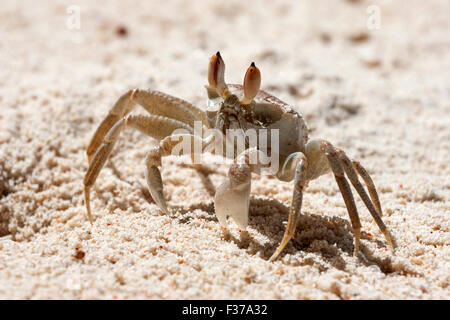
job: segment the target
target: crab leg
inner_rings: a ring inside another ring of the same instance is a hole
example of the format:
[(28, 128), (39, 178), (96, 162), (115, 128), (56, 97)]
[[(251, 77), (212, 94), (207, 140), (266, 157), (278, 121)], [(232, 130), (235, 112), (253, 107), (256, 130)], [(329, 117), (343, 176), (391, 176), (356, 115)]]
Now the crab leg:
[[(201, 137), (190, 134), (180, 134), (182, 135), (169, 136), (160, 141), (159, 146), (153, 147), (147, 155), (145, 160), (146, 168), (145, 174), (150, 193), (155, 202), (164, 213), (168, 213), (167, 206), (164, 197), (162, 180), (160, 171), (158, 168), (161, 164), (162, 157), (171, 155), (174, 147), (180, 144), (180, 139), (186, 139), (191, 145), (189, 151), (183, 154), (189, 154), (194, 158), (196, 144), (201, 146), (200, 152), (204, 151), (207, 146), (211, 143), (212, 136), (202, 139)], [(185, 149), (180, 151), (186, 151)]]
[(106, 162), (121, 131), (126, 125), (133, 127), (154, 138), (161, 139), (171, 134), (176, 129), (182, 128), (192, 132), (192, 128), (180, 121), (159, 116), (133, 116), (131, 115), (116, 122), (104, 137), (101, 145), (97, 149), (90, 162), (89, 167), (84, 179), (84, 192), (88, 219), (92, 222), (92, 218), (90, 204), (90, 189), (94, 184), (102, 168)]
[(366, 170), (359, 162), (355, 161), (352, 161), (353, 165), (359, 174), (363, 179), (368, 188), (369, 194), (376, 209), (380, 217), (383, 215), (382, 212), (381, 206), (377, 192), (374, 184), (373, 181), (370, 176)]
[(345, 177), (343, 168), (342, 167), (336, 149), (328, 142), (324, 141), (322, 144), (322, 147), (328, 159), (331, 169), (332, 170), (339, 188), (342, 195), (348, 211), (352, 225), (355, 240), (354, 247), (354, 256), (356, 256), (359, 250), (360, 234), (361, 225), (355, 202), (348, 182)]
[[(307, 166), (307, 160), (303, 153), (299, 152), (296, 158), (294, 163), (296, 163), (295, 170), (295, 175), (293, 195), (291, 207), (289, 213), (288, 221), (285, 232), (283, 236), (282, 240), (278, 247), (269, 260), (270, 261), (276, 260), (279, 255), (283, 250), (287, 244), (294, 235), (296, 227), (298, 217), (301, 212), (301, 208), (303, 195), (303, 190), (306, 185), (307, 181), (305, 177), (306, 170)], [(286, 160), (289, 161), (290, 159)]]
[(151, 114), (159, 115), (178, 120), (184, 122), (194, 128), (194, 121), (199, 120), (207, 127), (207, 121), (204, 112), (193, 105), (186, 101), (155, 90), (136, 90), (135, 101)]
[(389, 233), (379, 214), (370, 200), (364, 188), (360, 182), (357, 173), (350, 160), (342, 150), (338, 150), (338, 156), (349, 179), (365, 204), (378, 226), (385, 236), (385, 237), (392, 252), (394, 252), (394, 247)]
[(200, 120), (206, 126), (208, 126), (205, 114), (198, 108), (184, 100), (168, 95), (164, 93), (152, 90), (143, 90), (135, 89), (129, 91), (120, 97), (99, 126), (93, 136), (87, 149), (88, 162), (90, 162), (95, 153), (103, 141), (105, 136), (114, 125), (131, 111), (138, 102), (145, 110), (151, 114), (173, 119), (183, 122), (193, 127), (195, 120)]
[(111, 109), (108, 114), (105, 118), (101, 123), (94, 134), (90, 142), (86, 152), (88, 157), (88, 162), (90, 163), (93, 156), (99, 147), (103, 142), (106, 135), (110, 130), (116, 123), (133, 109), (134, 105), (133, 100), (136, 90), (129, 90), (128, 92), (122, 95)]

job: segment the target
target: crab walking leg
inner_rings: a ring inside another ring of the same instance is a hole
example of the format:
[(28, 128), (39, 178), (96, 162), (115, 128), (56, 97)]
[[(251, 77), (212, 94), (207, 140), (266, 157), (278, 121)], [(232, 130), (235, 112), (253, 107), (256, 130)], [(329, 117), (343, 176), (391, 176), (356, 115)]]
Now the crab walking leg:
[(127, 125), (135, 128), (148, 135), (158, 139), (161, 139), (168, 136), (175, 130), (180, 128), (192, 131), (192, 128), (185, 124), (179, 121), (159, 116), (133, 116), (131, 115), (116, 122), (103, 139), (102, 143), (93, 156), (92, 161), (90, 161), (89, 167), (84, 179), (84, 193), (88, 219), (92, 222), (92, 217), (90, 205), (90, 189), (94, 184), (102, 168), (106, 162), (121, 131)]
[(324, 141), (322, 144), (322, 146), (328, 159), (331, 169), (334, 175), (339, 188), (342, 195), (348, 211), (352, 225), (354, 235), (355, 239), (354, 248), (354, 256), (357, 256), (359, 250), (360, 234), (361, 225), (355, 202), (348, 182), (345, 177), (343, 168), (342, 167), (335, 148), (329, 143)]
[(306, 170), (307, 166), (307, 161), (305, 156), (300, 152), (296, 159), (294, 160), (296, 164), (295, 169), (295, 175), (293, 195), (291, 206), (289, 213), (288, 221), (285, 232), (283, 236), (282, 240), (278, 247), (269, 260), (270, 261), (275, 261), (279, 255), (283, 250), (292, 237), (294, 236), (297, 223), (297, 218), (301, 212), (301, 208), (303, 195), (303, 190), (306, 185), (307, 181), (305, 177)]
[(207, 127), (208, 127), (206, 116), (203, 111), (186, 101), (158, 91), (152, 90), (136, 90), (135, 101), (138, 103), (151, 114), (159, 115), (178, 120), (183, 122), (193, 127), (194, 125), (194, 121), (199, 120)]
[(235, 159), (228, 172), (228, 179), (220, 185), (216, 192), (214, 199), (215, 212), (221, 226), (226, 227), (226, 216), (231, 216), (236, 223), (241, 229), (245, 229), (248, 224), (249, 198), (251, 187), (251, 172), (260, 172), (262, 166), (260, 161), (265, 155), (260, 151), (255, 148), (250, 148), (239, 154)]
[(103, 142), (99, 148), (98, 148), (89, 164), (89, 167), (84, 179), (84, 187), (85, 203), (87, 211), (87, 215), (90, 222), (93, 222), (90, 205), (90, 190), (98, 176), (108, 157), (125, 123), (123, 119), (117, 122), (109, 131), (105, 137), (104, 136)]
[(353, 160), (352, 164), (359, 174), (363, 179), (368, 189), (369, 193), (369, 194), (376, 209), (380, 217), (382, 217), (382, 211), (381, 206), (377, 192), (374, 184), (373, 181), (370, 176), (366, 170), (359, 162)]
[(353, 166), (352, 163), (345, 153), (341, 150), (338, 150), (338, 156), (349, 179), (358, 193), (368, 209), (378, 226), (385, 236), (385, 237), (392, 252), (394, 252), (394, 249), (389, 232), (386, 227), (366, 192), (364, 188), (358, 179), (358, 175)]
[(199, 120), (206, 126), (208, 126), (205, 114), (198, 108), (184, 100), (168, 95), (164, 93), (152, 90), (143, 90), (135, 89), (129, 91), (120, 97), (99, 126), (93, 136), (87, 149), (88, 162), (90, 162), (96, 151), (102, 143), (105, 136), (114, 125), (131, 111), (138, 102), (146, 111), (153, 115), (157, 115), (177, 120), (183, 122), (192, 127), (194, 126), (194, 121)]
[[(164, 213), (168, 214), (167, 204), (164, 198), (163, 185), (160, 171), (157, 167), (162, 165), (161, 161), (162, 157), (171, 155), (174, 148), (186, 141), (191, 145), (186, 151), (184, 148), (178, 151), (183, 151), (185, 155), (189, 154), (192, 158), (197, 151), (201, 154), (207, 146), (211, 143), (212, 136), (202, 139), (201, 137), (190, 134), (181, 134), (177, 135), (169, 136), (160, 141), (159, 145), (150, 150), (146, 157), (145, 163), (146, 167), (145, 175), (151, 196), (156, 203)], [(201, 150), (195, 150), (196, 145), (201, 146)]]
[(186, 124), (180, 121), (168, 118), (162, 116), (150, 115), (131, 115), (126, 118), (126, 124), (131, 127), (137, 129), (143, 133), (156, 139), (161, 140), (171, 135), (175, 129), (183, 129), (192, 134), (193, 132), (193, 128)]
[(91, 140), (88, 147), (86, 152), (88, 157), (88, 162), (90, 163), (92, 158), (99, 147), (103, 142), (106, 135), (110, 130), (116, 123), (133, 109), (134, 105), (133, 100), (136, 90), (130, 90), (120, 97), (115, 104), (111, 109), (108, 114), (98, 127)]

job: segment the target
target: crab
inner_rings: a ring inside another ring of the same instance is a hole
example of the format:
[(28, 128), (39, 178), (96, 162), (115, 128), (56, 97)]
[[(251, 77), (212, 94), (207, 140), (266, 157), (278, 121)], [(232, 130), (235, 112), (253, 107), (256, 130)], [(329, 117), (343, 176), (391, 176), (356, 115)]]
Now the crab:
[[(279, 144), (275, 159), (281, 164), (273, 176), (284, 182), (293, 181), (294, 186), (292, 199), (285, 231), (281, 241), (269, 260), (274, 262), (294, 235), (298, 218), (301, 213), (303, 193), (309, 182), (331, 171), (343, 197), (350, 219), (354, 237), (354, 256), (358, 254), (359, 248), (361, 224), (348, 179), (359, 195), (384, 236), (392, 252), (394, 248), (389, 232), (382, 220), (382, 211), (377, 191), (369, 174), (359, 162), (350, 160), (346, 153), (326, 140), (320, 139), (309, 139), (307, 126), (302, 116), (293, 107), (270, 94), (260, 89), (261, 73), (253, 62), (245, 73), (243, 84), (227, 84), (224, 79), (225, 64), (219, 52), (210, 58), (208, 72), (208, 83), (205, 87), (208, 95), (208, 101), (206, 112), (184, 100), (157, 91), (134, 89), (127, 92), (120, 97), (96, 130), (87, 148), (87, 153), (89, 164), (84, 180), (84, 193), (87, 216), (91, 223), (93, 221), (90, 204), (90, 192), (120, 133), (126, 127), (132, 127), (151, 137), (159, 140), (159, 144), (149, 151), (145, 160), (145, 174), (150, 193), (154, 201), (165, 214), (169, 213), (163, 192), (163, 185), (160, 170), (162, 157), (170, 156), (179, 139), (174, 139), (174, 131), (182, 129), (187, 133), (178, 137), (191, 138), (201, 144), (201, 152), (206, 151), (208, 146), (214, 142), (211, 136), (204, 138), (195, 135), (193, 129), (196, 121), (200, 121), (205, 128), (216, 129), (223, 133), (232, 128), (245, 130), (249, 128), (277, 130), (279, 134)], [(252, 173), (260, 174), (261, 170), (268, 167), (267, 161), (263, 162), (268, 156), (268, 152), (249, 144), (247, 140), (243, 152), (237, 152), (236, 147), (230, 157), (232, 162), (229, 169), (227, 179), (218, 188), (214, 196), (215, 214), (221, 226), (226, 226), (228, 216), (232, 218), (240, 228), (245, 230), (248, 223), (250, 190)], [(146, 115), (133, 115), (131, 112), (137, 103), (150, 113)], [(359, 180), (359, 175), (366, 185), (368, 192)], [(274, 145), (270, 145), (268, 149), (274, 152)], [(224, 138), (223, 144), (232, 143)], [(194, 156), (192, 149), (189, 156)]]

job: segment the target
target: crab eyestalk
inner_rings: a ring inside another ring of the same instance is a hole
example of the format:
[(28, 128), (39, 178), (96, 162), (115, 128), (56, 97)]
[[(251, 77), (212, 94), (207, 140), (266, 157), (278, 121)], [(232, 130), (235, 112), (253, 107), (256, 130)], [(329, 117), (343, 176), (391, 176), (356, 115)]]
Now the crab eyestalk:
[(209, 63), (208, 74), (208, 78), (209, 86), (215, 89), (220, 96), (224, 97), (228, 91), (228, 89), (224, 79), (225, 65), (219, 51), (216, 54), (212, 56)]
[(244, 98), (242, 102), (242, 104), (248, 104), (252, 103), (253, 100), (259, 91), (261, 82), (261, 74), (259, 70), (256, 66), (254, 62), (252, 62), (250, 66), (247, 70), (244, 79), (243, 88), (244, 86)]

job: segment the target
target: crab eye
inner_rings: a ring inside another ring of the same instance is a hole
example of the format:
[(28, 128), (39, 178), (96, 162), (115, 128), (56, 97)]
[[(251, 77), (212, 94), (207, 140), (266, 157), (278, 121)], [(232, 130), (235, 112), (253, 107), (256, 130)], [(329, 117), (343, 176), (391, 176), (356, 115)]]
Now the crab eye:
[(208, 76), (208, 81), (211, 86), (216, 87), (221, 84), (224, 84), (224, 76), (225, 66), (224, 62), (221, 57), (220, 52), (217, 52), (216, 54), (212, 56), (209, 63)]
[(259, 91), (261, 82), (261, 75), (259, 69), (256, 67), (254, 62), (253, 61), (245, 74), (243, 88), (244, 86), (244, 97), (245, 103), (249, 103), (252, 101)]

